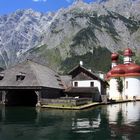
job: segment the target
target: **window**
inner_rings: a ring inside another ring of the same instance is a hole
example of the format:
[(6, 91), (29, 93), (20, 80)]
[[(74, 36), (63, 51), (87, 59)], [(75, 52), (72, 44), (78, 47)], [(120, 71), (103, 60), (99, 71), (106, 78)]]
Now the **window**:
[(16, 75), (16, 81), (19, 81), (24, 80), (25, 76), (25, 73), (21, 72), (18, 72), (20, 73)]
[(126, 81), (126, 89), (128, 89), (128, 81)]
[(4, 73), (0, 73), (0, 79), (1, 81), (4, 77)]
[(74, 82), (74, 86), (77, 87), (78, 87), (78, 82)]
[(90, 82), (90, 87), (94, 87), (94, 82)]

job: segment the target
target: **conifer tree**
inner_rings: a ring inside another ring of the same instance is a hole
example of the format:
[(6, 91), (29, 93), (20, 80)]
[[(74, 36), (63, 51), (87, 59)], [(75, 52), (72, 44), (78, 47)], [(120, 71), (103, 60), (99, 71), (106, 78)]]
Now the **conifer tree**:
[(119, 78), (121, 77), (117, 78), (117, 89), (119, 92), (121, 96), (121, 100), (122, 98), (123, 86), (123, 82), (121, 78)]

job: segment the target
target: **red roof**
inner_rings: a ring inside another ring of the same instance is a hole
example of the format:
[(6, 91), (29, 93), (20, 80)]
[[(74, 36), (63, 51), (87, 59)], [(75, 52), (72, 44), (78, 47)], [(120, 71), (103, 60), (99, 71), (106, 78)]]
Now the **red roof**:
[(140, 66), (134, 63), (130, 63), (128, 64), (120, 64), (114, 67), (107, 73), (106, 78), (107, 79), (111, 78), (112, 77), (120, 77), (135, 76), (140, 76)]

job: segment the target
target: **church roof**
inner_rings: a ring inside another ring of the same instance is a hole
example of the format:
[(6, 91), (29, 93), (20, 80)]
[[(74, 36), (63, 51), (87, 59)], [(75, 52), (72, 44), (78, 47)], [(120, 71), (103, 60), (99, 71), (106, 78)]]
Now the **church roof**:
[[(129, 77), (136, 76), (140, 77), (140, 66), (130, 61), (131, 59), (126, 63), (122, 64), (119, 64), (113, 67), (106, 75), (106, 79), (108, 80), (112, 77)], [(124, 57), (128, 57), (131, 58), (133, 54), (132, 50), (130, 48), (126, 48), (124, 51)], [(115, 62), (118, 58), (117, 59), (117, 54), (113, 53), (111, 57), (112, 59), (113, 57), (112, 61), (113, 63), (115, 59)]]
[(129, 63), (127, 64), (120, 64), (114, 67), (107, 73), (106, 78), (107, 79), (111, 78), (112, 77), (125, 77), (136, 76), (140, 76), (140, 66), (134, 63)]
[[(21, 63), (15, 66), (1, 72), (0, 75), (4, 75), (2, 76), (4, 77), (0, 76), (0, 89), (7, 88), (11, 89), (12, 88), (39, 88), (43, 87), (50, 88), (62, 89), (64, 88), (60, 77), (56, 72), (51, 69), (47, 67), (31, 61), (29, 60), (26, 61)], [(22, 79), (17, 79), (21, 76), (25, 77)]]

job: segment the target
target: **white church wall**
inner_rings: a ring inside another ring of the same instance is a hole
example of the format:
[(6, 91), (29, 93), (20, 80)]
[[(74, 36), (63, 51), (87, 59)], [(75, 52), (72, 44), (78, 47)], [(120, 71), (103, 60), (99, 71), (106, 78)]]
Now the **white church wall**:
[(140, 77), (126, 77), (125, 80), (125, 95), (128, 96), (128, 99), (132, 99), (133, 101), (133, 97), (136, 96), (136, 98), (140, 98)]
[(117, 80), (116, 78), (112, 78), (111, 80), (110, 78), (109, 84), (109, 88), (108, 92), (109, 96), (109, 99), (115, 100), (119, 100), (120, 98), (120, 93), (118, 92), (117, 85), (118, 85)]

